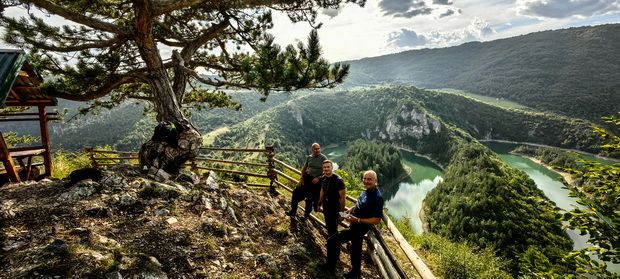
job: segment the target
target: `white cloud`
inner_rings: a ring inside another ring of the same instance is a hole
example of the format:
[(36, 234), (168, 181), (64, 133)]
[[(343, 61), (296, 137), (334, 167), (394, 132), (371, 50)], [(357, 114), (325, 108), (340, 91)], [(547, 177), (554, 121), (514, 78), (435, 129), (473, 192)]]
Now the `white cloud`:
[(389, 44), (397, 48), (404, 48), (411, 47), (422, 46), (426, 45), (427, 41), (424, 35), (418, 35), (415, 31), (407, 29), (401, 29), (400, 31), (389, 33), (388, 45)]
[(489, 22), (480, 18), (473, 18), (469, 25), (461, 29), (456, 29), (448, 31), (441, 31), (433, 30), (425, 34), (421, 34), (409, 29), (403, 29), (391, 33), (388, 37), (388, 46), (392, 48), (396, 51), (402, 51), (422, 47), (429, 48), (453, 46), (472, 41), (483, 41), (487, 38), (495, 33)]
[(532, 17), (543, 18), (558, 18), (579, 17), (583, 18), (598, 15), (620, 12), (620, 2), (617, 0), (517, 0), (515, 7), (518, 14)]

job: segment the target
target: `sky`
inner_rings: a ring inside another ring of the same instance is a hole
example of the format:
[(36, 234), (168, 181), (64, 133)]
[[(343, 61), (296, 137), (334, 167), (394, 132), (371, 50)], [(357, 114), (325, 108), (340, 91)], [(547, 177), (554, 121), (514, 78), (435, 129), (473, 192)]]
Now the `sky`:
[[(330, 62), (337, 62), (391, 54), (409, 50), (428, 48), (440, 48), (454, 46), (473, 41), (489, 41), (517, 36), (535, 32), (583, 26), (592, 26), (611, 23), (620, 23), (620, 0), (614, 0), (382, 0), (368, 0), (363, 8), (354, 4), (344, 4), (337, 10), (322, 10), (318, 18), (322, 25), (318, 32), (325, 58)], [(271, 32), (282, 47), (291, 44), (297, 45), (299, 41), (306, 42), (311, 27), (306, 23), (292, 24), (286, 16), (274, 13), (274, 28)]]
[[(323, 55), (330, 63), (379, 56), (417, 49), (450, 47), (473, 41), (488, 41), (522, 35), (534, 32), (584, 26), (592, 26), (611, 23), (620, 23), (620, 0), (367, 0), (363, 8), (356, 4), (341, 4), (339, 9), (321, 10), (317, 19), (322, 25), (318, 32), (323, 50)], [(270, 31), (275, 37), (277, 43), (284, 47), (290, 44), (296, 45), (300, 41), (306, 43), (311, 27), (305, 22), (293, 24), (286, 16), (278, 12), (273, 12), (274, 28)], [(169, 50), (162, 50), (162, 55), (169, 57)], [(6, 44), (0, 43), (0, 48), (6, 48)], [(59, 21), (54, 17), (50, 17), (50, 21)], [(16, 9), (15, 13), (25, 13)]]

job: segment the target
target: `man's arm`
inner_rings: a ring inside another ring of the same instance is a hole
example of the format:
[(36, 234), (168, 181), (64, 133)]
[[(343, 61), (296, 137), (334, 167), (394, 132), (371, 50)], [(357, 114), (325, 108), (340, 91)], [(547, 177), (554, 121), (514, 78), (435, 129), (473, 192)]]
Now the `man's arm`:
[(301, 175), (298, 183), (297, 186), (300, 186), (304, 184), (303, 179), (304, 176), (307, 170), (307, 164), (305, 164), (302, 169), (301, 171)]
[(352, 222), (356, 223), (355, 222), (368, 225), (376, 225), (380, 223), (381, 219), (382, 218), (377, 217), (369, 218), (363, 218), (361, 219), (353, 216), (346, 220), (349, 221), (349, 219), (356, 219)]
[(345, 210), (346, 193), (346, 189), (342, 189), (344, 190), (340, 190), (339, 193), (340, 212), (344, 212)]
[(323, 188), (321, 186), (319, 200), (317, 208), (317, 212), (322, 212), (322, 206), (324, 201), (324, 197), (325, 193)]

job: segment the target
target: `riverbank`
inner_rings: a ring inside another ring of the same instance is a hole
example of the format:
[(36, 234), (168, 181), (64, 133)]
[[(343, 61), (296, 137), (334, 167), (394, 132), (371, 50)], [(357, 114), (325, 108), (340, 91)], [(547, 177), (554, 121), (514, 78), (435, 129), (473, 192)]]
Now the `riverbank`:
[(582, 155), (586, 155), (598, 158), (604, 160), (606, 160), (620, 163), (620, 159), (616, 158), (608, 157), (599, 155), (599, 154), (590, 153), (585, 151), (574, 149), (561, 148), (561, 147), (547, 145), (527, 142), (508, 141), (506, 140), (497, 140), (493, 139), (489, 140), (478, 139), (479, 142), (496, 142), (514, 144), (526, 145), (539, 147), (554, 148), (558, 148), (565, 151), (569, 151), (577, 153)]
[(558, 174), (570, 185), (574, 185), (574, 181), (570, 174), (566, 172), (561, 171), (550, 166), (544, 163), (540, 160), (530, 156), (525, 155), (525, 154), (513, 152), (510, 152), (510, 154), (516, 155), (530, 160), (535, 163), (548, 169), (549, 170)]
[(440, 168), (442, 171), (443, 173), (444, 169), (444, 166), (439, 163), (429, 156), (422, 154), (419, 153), (414, 150), (409, 149), (401, 146), (395, 145), (398, 148), (405, 151), (413, 153), (416, 156), (424, 158), (430, 161)]
[(406, 178), (410, 176), (413, 172), (413, 169), (409, 166), (405, 164), (405, 163), (401, 161), (401, 163), (404, 169), (405, 169), (405, 173), (402, 174), (398, 177), (392, 180), (388, 183), (380, 186), (383, 188), (388, 189), (396, 185)]

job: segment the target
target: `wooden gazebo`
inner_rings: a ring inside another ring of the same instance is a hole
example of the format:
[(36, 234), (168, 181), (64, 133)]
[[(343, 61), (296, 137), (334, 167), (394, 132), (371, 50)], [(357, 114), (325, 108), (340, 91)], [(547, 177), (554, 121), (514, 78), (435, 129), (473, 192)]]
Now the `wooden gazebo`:
[[(54, 119), (55, 113), (47, 113), (47, 106), (57, 106), (57, 100), (41, 91), (39, 87), (43, 81), (42, 77), (33, 66), (32, 62), (23, 50), (0, 49), (0, 108), (13, 107), (28, 107), (37, 108), (38, 112), (29, 112), (9, 114), (0, 114), (0, 161), (5, 167), (0, 173), (7, 173), (9, 181), (21, 181), (20, 172), (25, 179), (30, 179), (32, 168), (38, 164), (33, 163), (33, 157), (38, 156), (43, 157), (43, 163), (46, 175), (52, 176), (52, 167), (48, 126), (47, 122)], [(8, 132), (2, 124), (4, 122), (17, 122), (34, 121), (39, 123), (41, 140), (41, 146), (37, 146), (17, 148), (8, 148), (2, 133)]]

